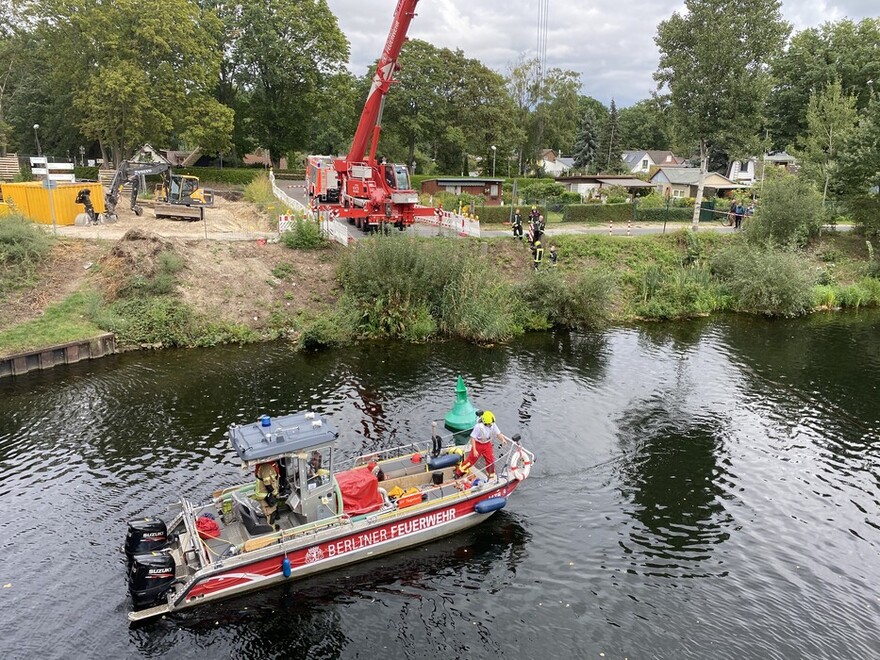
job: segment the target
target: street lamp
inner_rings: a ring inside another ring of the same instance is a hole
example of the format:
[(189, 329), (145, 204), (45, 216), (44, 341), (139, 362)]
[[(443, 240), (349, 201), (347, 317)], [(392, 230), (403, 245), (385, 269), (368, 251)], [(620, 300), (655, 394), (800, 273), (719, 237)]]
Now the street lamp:
[(84, 167), (84, 161), (85, 147), (83, 146), (79, 146), (79, 151), (81, 159), (80, 167)]
[(497, 150), (495, 145), (491, 145), (492, 155), (493, 159), (492, 160), (492, 175), (494, 178), (495, 174), (496, 152)]
[(41, 127), (36, 123), (32, 126), (35, 134), (35, 138), (37, 151), (37, 156), (42, 156), (41, 149), (38, 134), (38, 129)]

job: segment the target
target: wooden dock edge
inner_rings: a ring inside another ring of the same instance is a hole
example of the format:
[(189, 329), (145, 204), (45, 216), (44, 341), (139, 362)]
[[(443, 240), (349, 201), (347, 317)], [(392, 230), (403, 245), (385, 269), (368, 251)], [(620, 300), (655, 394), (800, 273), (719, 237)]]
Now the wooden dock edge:
[(76, 363), (84, 360), (93, 359), (116, 353), (116, 339), (113, 333), (104, 334), (93, 337), (7, 356), (0, 357), (0, 378), (11, 376), (18, 376), (32, 371), (49, 369), (59, 365)]

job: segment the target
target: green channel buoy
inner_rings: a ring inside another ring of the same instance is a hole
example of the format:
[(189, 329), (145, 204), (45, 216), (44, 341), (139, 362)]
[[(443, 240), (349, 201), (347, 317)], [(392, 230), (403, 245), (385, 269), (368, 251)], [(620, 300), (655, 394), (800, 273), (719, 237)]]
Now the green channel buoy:
[(444, 424), (446, 428), (453, 432), (455, 445), (463, 445), (467, 443), (470, 432), (473, 428), (476, 422), (476, 409), (467, 397), (467, 389), (460, 374), (456, 385), (456, 400), (454, 405), (450, 412), (444, 417)]

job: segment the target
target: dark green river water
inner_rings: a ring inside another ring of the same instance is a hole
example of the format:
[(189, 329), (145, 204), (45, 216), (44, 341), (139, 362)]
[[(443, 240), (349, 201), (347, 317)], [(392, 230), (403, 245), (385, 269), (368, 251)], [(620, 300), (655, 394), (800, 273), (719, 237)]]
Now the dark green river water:
[[(325, 354), (296, 354), (283, 344), (130, 354), (0, 382), (0, 658), (517, 658), (873, 658), (880, 649), (880, 529), (877, 506), (880, 466), (880, 314), (837, 315), (788, 322), (732, 317), (700, 322), (613, 329), (599, 334), (539, 334), (493, 349), (455, 343), (424, 346), (373, 344)], [(223, 435), (228, 424), (310, 408), (329, 414), (341, 432), (340, 447), (350, 454), (429, 437), (431, 420), (441, 420), (454, 402), (454, 383), (461, 372), (476, 406), (492, 408), (505, 434), (520, 433), (539, 460), (505, 509), (479, 527), (430, 545), (130, 629), (121, 545), (127, 518), (162, 511), (180, 495), (201, 502), (215, 488), (245, 480)]]

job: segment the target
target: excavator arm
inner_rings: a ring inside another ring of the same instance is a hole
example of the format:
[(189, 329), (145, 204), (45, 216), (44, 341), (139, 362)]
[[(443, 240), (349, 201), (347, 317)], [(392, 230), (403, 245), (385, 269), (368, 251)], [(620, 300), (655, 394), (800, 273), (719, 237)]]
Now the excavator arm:
[(137, 203), (137, 199), (140, 188), (140, 177), (167, 173), (171, 169), (168, 163), (135, 163), (127, 161), (122, 161), (115, 173), (108, 190), (105, 194), (105, 204), (107, 214), (114, 215), (116, 206), (119, 200), (119, 195), (126, 183), (131, 183), (131, 209), (139, 217), (142, 213), (142, 209)]

